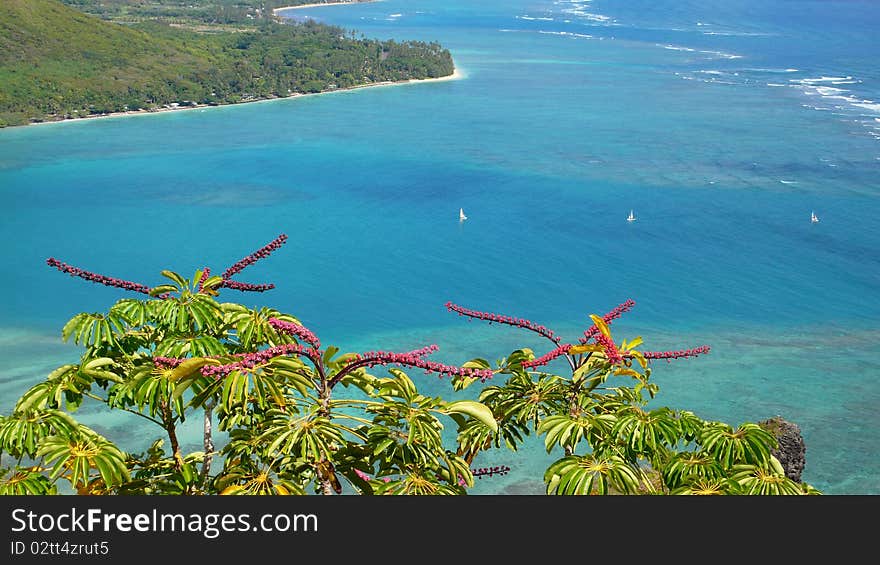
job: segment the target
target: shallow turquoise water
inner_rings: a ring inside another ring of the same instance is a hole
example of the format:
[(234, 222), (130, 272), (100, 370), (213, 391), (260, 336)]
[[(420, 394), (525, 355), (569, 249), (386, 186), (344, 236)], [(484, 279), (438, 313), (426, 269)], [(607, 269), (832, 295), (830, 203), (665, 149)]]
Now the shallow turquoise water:
[[(445, 312), (444, 302), (534, 319), (574, 340), (592, 313), (603, 313), (631, 297), (638, 305), (614, 325), (616, 337), (644, 336), (648, 350), (712, 345), (709, 356), (655, 367), (662, 403), (735, 424), (781, 415), (800, 425), (808, 446), (804, 479), (828, 494), (880, 494), (878, 348), (880, 266), (878, 218), (880, 146), (878, 44), (870, 38), (880, 23), (880, 9), (867, 2), (700, 2), (388, 0), (371, 4), (310, 9), (310, 16), (384, 38), (438, 40), (450, 49), (465, 78), (211, 109), (0, 130), (0, 233), (7, 276), (0, 281), (0, 410), (7, 411), (25, 388), (59, 364), (77, 359), (77, 348), (59, 343), (60, 328), (74, 313), (103, 310), (123, 293), (61, 276), (43, 264), (48, 256), (105, 274), (157, 285), (164, 267), (188, 274), (206, 265), (218, 272), (284, 231), (291, 237), (286, 246), (240, 275), (241, 281), (277, 283), (270, 294), (225, 296), (292, 312), (328, 342), (347, 350), (406, 349), (437, 342), (439, 361), (460, 362), (476, 356), (494, 359), (519, 346), (547, 347), (511, 328), (485, 327)], [(512, 466), (510, 475), (480, 481), (475, 493), (534, 492), (549, 458), (537, 443), (525, 455), (497, 452), (479, 464)], [(87, 412), (82, 418), (131, 444), (148, 441), (126, 415)], [(447, 382), (419, 376), (429, 393), (450, 395)], [(462, 225), (456, 217), (461, 206), (470, 218)], [(638, 221), (623, 221), (632, 208)], [(810, 224), (811, 209), (822, 219)]]

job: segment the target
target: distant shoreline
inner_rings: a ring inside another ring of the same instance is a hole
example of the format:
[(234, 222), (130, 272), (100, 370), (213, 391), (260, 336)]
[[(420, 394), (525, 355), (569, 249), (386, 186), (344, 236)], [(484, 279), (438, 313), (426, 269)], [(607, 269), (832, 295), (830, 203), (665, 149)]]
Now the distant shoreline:
[(167, 105), (159, 108), (128, 111), (68, 118), (52, 119), (43, 121), (0, 128), (0, 130), (13, 128), (65, 123), (119, 117), (127, 117), (162, 113), (226, 107), (239, 105), (292, 99), (330, 94), (384, 86), (397, 86), (409, 84), (415, 84), (453, 80), (464, 78), (463, 74), (456, 66), (452, 74), (441, 77), (421, 79), (411, 79), (400, 81), (384, 81), (313, 93), (294, 93), (288, 96), (267, 97), (233, 103), (215, 104), (201, 104), (171, 107)]
[[(392, 86), (459, 79), (465, 77), (453, 62), (454, 70), (452, 74), (441, 77), (421, 79), (411, 79), (399, 81), (385, 81), (358, 85), (313, 93), (295, 93), (285, 96), (261, 97), (238, 102), (211, 104), (167, 105), (157, 108), (117, 112), (65, 118), (51, 119), (24, 124), (7, 126), (0, 130), (39, 125), (56, 124), (108, 118), (125, 117), (163, 113), (224, 107), (261, 102), (265, 102), (336, 93), (383, 86)], [(273, 14), (283, 10), (317, 7), (335, 5), (344, 5), (379, 2), (383, 0), (346, 0), (339, 2), (317, 3), (275, 8)]]
[(275, 16), (280, 11), (298, 9), (306, 8), (321, 7), (336, 5), (346, 5), (362, 3), (371, 3), (380, 1), (382, 0), (345, 0), (337, 2), (327, 2), (298, 5), (275, 8), (272, 11)]

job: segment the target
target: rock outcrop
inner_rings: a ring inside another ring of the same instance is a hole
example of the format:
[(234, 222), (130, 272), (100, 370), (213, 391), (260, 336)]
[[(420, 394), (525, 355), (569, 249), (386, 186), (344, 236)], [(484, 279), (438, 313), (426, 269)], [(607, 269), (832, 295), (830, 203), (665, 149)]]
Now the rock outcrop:
[(806, 462), (805, 458), (806, 446), (799, 426), (783, 419), (780, 415), (757, 423), (757, 424), (775, 436), (778, 443), (778, 448), (771, 451), (771, 454), (779, 460), (788, 478), (799, 483), (802, 482), (801, 477)]

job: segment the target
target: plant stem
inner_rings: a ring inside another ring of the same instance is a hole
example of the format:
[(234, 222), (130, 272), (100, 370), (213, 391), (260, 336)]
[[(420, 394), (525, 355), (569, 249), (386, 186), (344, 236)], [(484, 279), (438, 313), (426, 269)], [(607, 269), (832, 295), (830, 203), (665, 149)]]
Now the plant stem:
[(203, 461), (203, 465), (201, 473), (201, 481), (202, 489), (206, 488), (212, 462), (214, 449), (215, 448), (212, 437), (212, 420), (213, 410), (215, 403), (213, 398), (205, 404), (204, 425), (204, 430), (203, 439), (205, 456)]
[(163, 426), (168, 434), (175, 466), (175, 470), (180, 471), (183, 465), (179, 442), (177, 436), (172, 413), (170, 408), (164, 401), (161, 405), (163, 420)]

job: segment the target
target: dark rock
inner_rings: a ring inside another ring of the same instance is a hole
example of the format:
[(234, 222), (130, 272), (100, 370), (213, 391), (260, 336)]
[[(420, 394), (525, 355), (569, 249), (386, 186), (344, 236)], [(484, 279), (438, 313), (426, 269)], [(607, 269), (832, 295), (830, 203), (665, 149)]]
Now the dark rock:
[(779, 445), (777, 449), (771, 450), (771, 454), (778, 459), (784, 469), (788, 478), (799, 483), (801, 482), (801, 476), (805, 466), (805, 458), (806, 446), (799, 426), (784, 419), (780, 415), (757, 423), (764, 429), (774, 435)]

